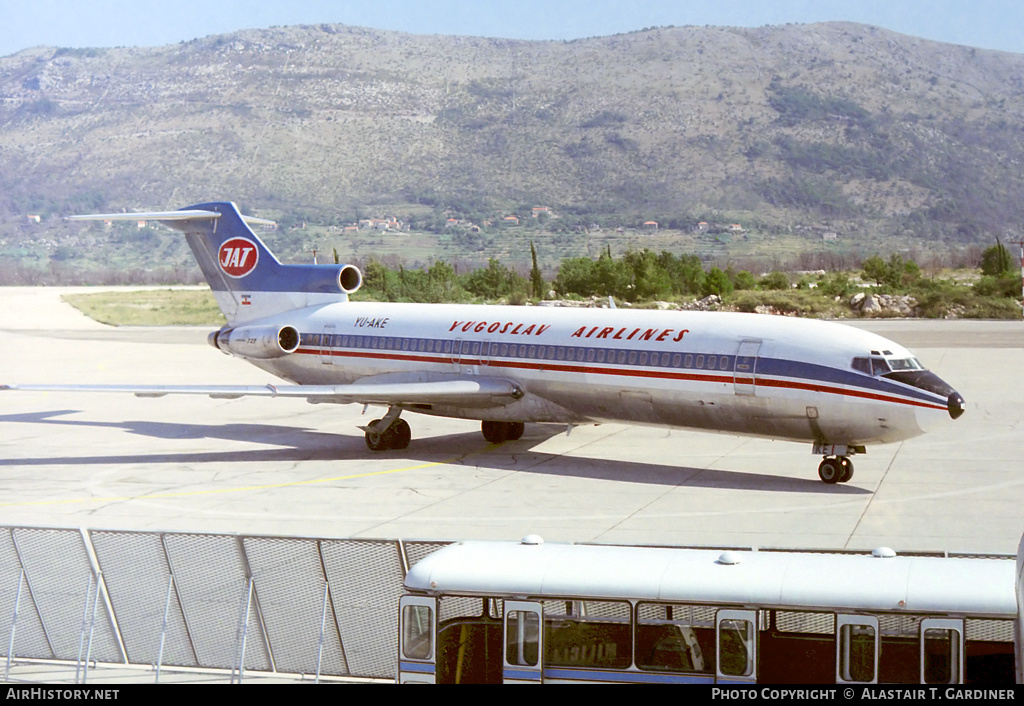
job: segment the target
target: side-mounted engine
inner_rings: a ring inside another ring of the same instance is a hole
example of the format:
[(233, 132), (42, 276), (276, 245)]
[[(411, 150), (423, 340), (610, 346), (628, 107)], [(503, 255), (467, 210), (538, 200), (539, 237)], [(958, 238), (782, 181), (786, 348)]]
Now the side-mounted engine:
[(223, 328), (210, 334), (208, 338), (210, 345), (232, 355), (254, 359), (268, 359), (279, 358), (295, 352), (298, 348), (300, 339), (298, 329), (289, 325), (244, 325), (234, 328)]

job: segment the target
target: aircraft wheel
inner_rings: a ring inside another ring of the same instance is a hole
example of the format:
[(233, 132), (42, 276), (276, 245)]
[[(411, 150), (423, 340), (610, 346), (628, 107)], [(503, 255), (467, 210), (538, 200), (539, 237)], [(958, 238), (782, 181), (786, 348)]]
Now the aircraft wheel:
[(839, 481), (843, 473), (842, 464), (838, 459), (825, 457), (819, 466), (818, 471), (820, 479), (827, 484), (835, 484)]
[(377, 431), (376, 428), (382, 419), (372, 420), (367, 426), (371, 428), (365, 432), (365, 439), (367, 447), (372, 451), (382, 451), (391, 448), (390, 442), (391, 433)]
[(846, 457), (840, 457), (839, 461), (840, 461), (842, 468), (842, 472), (838, 482), (841, 483), (845, 483), (851, 480), (854, 474), (854, 466), (851, 460)]
[(407, 448), (411, 439), (411, 430), (410, 425), (402, 418), (396, 420), (387, 433), (391, 438), (390, 448), (399, 450)]
[(484, 437), (489, 443), (496, 444), (502, 443), (508, 439), (508, 434), (509, 430), (507, 424), (502, 422), (488, 421), (482, 421), (481, 430)]
[(525, 430), (525, 424), (521, 422), (508, 423), (508, 428), (507, 439), (510, 441), (514, 441), (521, 438)]

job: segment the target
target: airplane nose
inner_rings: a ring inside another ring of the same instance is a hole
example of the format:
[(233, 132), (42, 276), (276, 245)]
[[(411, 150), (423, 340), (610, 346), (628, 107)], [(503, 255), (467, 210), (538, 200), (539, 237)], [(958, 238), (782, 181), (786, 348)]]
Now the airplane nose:
[(947, 397), (947, 407), (950, 417), (955, 420), (959, 418), (964, 412), (966, 408), (964, 398), (958, 393), (954, 391)]

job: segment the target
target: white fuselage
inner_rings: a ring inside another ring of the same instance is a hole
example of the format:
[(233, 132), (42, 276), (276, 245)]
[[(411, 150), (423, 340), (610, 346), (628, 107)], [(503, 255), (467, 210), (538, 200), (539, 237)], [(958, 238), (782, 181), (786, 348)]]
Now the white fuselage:
[(852, 445), (896, 441), (912, 437), (948, 415), (945, 400), (937, 394), (853, 369), (854, 357), (880, 356), (910, 358), (909, 351), (880, 336), (835, 323), (754, 314), (540, 307), (366, 303), (344, 302), (311, 307), (269, 317), (263, 322), (293, 326), (301, 333), (299, 349), (285, 357), (251, 362), (276, 375), (307, 386), (383, 380), (421, 381), (480, 376), (512, 380), (525, 392), (520, 399), (488, 407), (412, 406), (411, 411), (472, 419), (575, 424), (613, 422), (690, 428), (777, 438)]

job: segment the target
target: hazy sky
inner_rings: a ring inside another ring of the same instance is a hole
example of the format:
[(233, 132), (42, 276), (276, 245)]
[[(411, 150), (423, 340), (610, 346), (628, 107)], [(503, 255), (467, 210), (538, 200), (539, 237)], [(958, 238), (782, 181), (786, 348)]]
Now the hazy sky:
[(38, 45), (72, 47), (158, 46), (241, 29), (300, 24), (337, 23), (422, 34), (451, 34), (530, 39), (567, 39), (623, 33), (651, 26), (709, 25), (754, 27), (775, 24), (846, 20), (879, 26), (906, 34), (959, 44), (1024, 53), (1024, 2), (1017, 0), (360, 0), (0, 0), (0, 57)]

